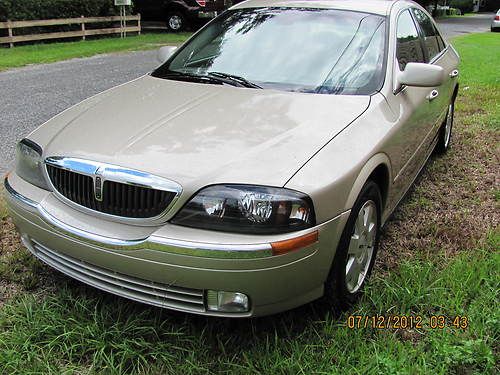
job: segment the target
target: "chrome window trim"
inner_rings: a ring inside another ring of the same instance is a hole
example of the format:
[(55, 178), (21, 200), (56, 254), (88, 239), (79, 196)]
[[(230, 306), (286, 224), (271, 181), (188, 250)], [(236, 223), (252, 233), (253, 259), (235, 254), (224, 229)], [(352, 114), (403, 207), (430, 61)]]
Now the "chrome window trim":
[[(411, 7), (407, 6), (400, 9), (396, 11), (394, 26), (394, 36), (391, 41), (394, 45), (392, 57), (393, 61), (392, 74), (392, 91), (393, 95), (397, 95), (405, 90), (406, 90), (406, 86), (402, 85), (401, 87), (397, 88), (397, 74), (401, 71), (399, 67), (399, 62), (397, 56), (397, 32), (399, 19), (402, 13), (406, 11), (409, 11), (413, 21), (413, 19), (413, 17), (411, 14), (410, 8)], [(420, 32), (417, 26), (414, 21), (414, 23), (418, 33)]]
[(443, 57), (448, 50), (448, 46), (444, 46), (446, 47), (442, 50), (427, 63), (433, 65), (434, 64)]
[[(430, 58), (429, 59), (428, 64), (434, 64), (438, 59), (442, 57), (447, 50), (448, 44), (442, 36), (437, 28), (434, 20), (430, 14), (424, 9), (423, 13), (429, 18), (437, 34), (441, 39), (445, 45), (443, 49), (438, 53), (432, 57), (426, 56)], [(408, 8), (416, 26), (418, 30), (420, 38), (423, 40), (424, 37), (422, 27), (419, 23), (413, 11), (413, 9), (421, 11), (423, 10), (417, 7), (413, 6)], [(427, 55), (427, 52), (424, 51), (424, 54)], [(423, 42), (422, 47), (424, 48)]]
[[(177, 201), (182, 191), (181, 185), (171, 180), (144, 172), (115, 165), (77, 158), (57, 156), (51, 156), (44, 159), (44, 170), (45, 178), (48, 180), (53, 193), (59, 200), (80, 211), (86, 213), (104, 217), (109, 220), (124, 223), (147, 226), (159, 224), (166, 221), (164, 218)], [(100, 212), (78, 204), (67, 198), (56, 189), (51, 180), (48, 174), (47, 165), (49, 165), (85, 175), (93, 178), (95, 187), (95, 177), (101, 177), (105, 181), (111, 181), (139, 187), (148, 188), (172, 192), (176, 194), (164, 211), (156, 216), (148, 218), (136, 218), (126, 217)]]
[[(420, 33), (420, 27), (414, 18), (414, 16), (411, 11), (411, 9), (421, 9), (414, 6), (408, 6), (398, 10), (395, 17), (396, 18), (393, 42), (394, 42), (393, 58), (392, 81), (392, 91), (393, 95), (397, 95), (406, 90), (406, 86), (402, 86), (397, 89), (397, 74), (401, 72), (398, 61), (397, 56), (397, 27), (400, 15), (405, 11), (409, 11), (414, 23), (416, 29), (419, 34), (419, 38), (421, 38)], [(445, 46), (442, 50), (427, 63), (433, 65), (440, 59), (444, 56), (450, 46), (452, 46), (440, 35), (445, 45)], [(436, 26), (434, 21), (432, 17), (430, 17), (435, 27)], [(439, 31), (436, 27), (436, 30), (439, 34)]]

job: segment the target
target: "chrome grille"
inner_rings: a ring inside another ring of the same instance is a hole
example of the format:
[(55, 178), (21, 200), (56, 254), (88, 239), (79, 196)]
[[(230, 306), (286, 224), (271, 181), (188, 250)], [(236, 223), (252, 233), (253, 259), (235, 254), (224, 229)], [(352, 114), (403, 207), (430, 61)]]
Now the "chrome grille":
[(174, 192), (155, 189), (106, 180), (103, 184), (102, 190), (102, 200), (96, 199), (94, 187), (94, 178), (90, 176), (47, 164), (47, 172), (52, 183), (59, 193), (68, 199), (80, 205), (90, 209), (112, 215), (133, 218), (148, 218), (155, 217), (164, 212), (177, 194)]
[(130, 299), (140, 302), (160, 307), (190, 312), (206, 312), (204, 300), (204, 290), (194, 289), (158, 283), (114, 272), (104, 268), (93, 265), (60, 253), (50, 249), (34, 240), (31, 240), (28, 247), (33, 254), (45, 263), (63, 273), (80, 281), (105, 291)]

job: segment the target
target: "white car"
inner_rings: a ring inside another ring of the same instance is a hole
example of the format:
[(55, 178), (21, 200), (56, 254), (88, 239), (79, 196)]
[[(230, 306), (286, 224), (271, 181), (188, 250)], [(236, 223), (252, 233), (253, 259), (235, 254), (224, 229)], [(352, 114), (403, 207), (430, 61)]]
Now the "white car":
[(491, 32), (500, 30), (500, 8), (496, 13), (493, 20), (492, 19), (491, 28)]

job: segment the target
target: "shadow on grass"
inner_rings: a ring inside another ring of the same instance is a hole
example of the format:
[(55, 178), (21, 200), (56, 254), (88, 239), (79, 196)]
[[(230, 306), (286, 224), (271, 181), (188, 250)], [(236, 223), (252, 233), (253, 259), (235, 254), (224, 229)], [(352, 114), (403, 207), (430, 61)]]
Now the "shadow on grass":
[(323, 298), (288, 311), (268, 316), (252, 318), (230, 318), (210, 317), (175, 311), (147, 305), (110, 294), (93, 288), (72, 279), (62, 276), (66, 280), (62, 292), (66, 298), (85, 301), (94, 301), (92, 304), (100, 314), (105, 314), (109, 319), (105, 320), (117, 324), (126, 324), (132, 315), (139, 319), (138, 323), (158, 328), (168, 325), (172, 328), (188, 328), (187, 335), (198, 336), (206, 334), (210, 337), (216, 337), (226, 343), (226, 347), (233, 347), (239, 351), (252, 349), (262, 338), (276, 335), (283, 339), (292, 340), (297, 337), (301, 336), (315, 324), (326, 320), (337, 321), (344, 311), (329, 305)]

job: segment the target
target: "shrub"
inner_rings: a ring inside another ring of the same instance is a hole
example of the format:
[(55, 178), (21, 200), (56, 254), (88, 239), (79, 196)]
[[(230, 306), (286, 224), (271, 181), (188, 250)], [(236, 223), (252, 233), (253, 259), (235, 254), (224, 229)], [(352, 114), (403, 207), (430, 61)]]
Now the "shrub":
[(460, 15), (462, 14), (460, 10), (461, 9), (454, 8), (444, 9), (440, 8), (437, 10), (437, 14), (436, 12), (435, 17), (441, 17), (449, 15)]
[(451, 0), (449, 4), (450, 6), (454, 8), (458, 8), (461, 12), (463, 14), (467, 12), (471, 12), (473, 9), (473, 0)]
[(11, 20), (29, 20), (40, 19), (63, 18), (68, 18), (84, 16), (107, 16), (119, 14), (119, 8), (114, 5), (114, 0), (0, 0), (0, 21)]

